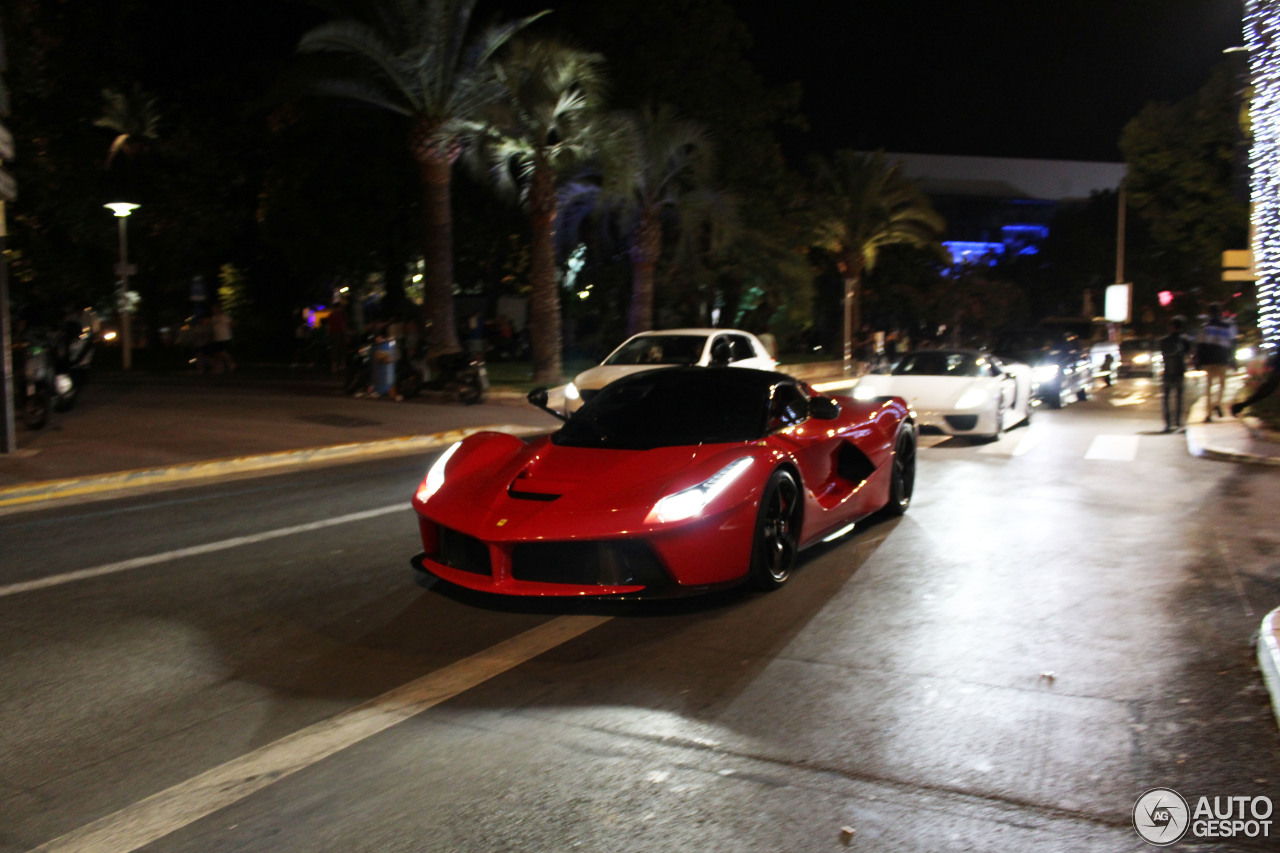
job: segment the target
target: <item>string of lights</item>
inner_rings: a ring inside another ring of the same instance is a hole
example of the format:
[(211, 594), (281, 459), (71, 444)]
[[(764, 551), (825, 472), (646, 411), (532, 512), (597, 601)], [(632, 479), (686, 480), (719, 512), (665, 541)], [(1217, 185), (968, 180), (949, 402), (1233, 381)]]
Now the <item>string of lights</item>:
[(1252, 219), (1254, 235), (1254, 258), (1259, 329), (1264, 346), (1271, 348), (1280, 345), (1280, 0), (1244, 0), (1244, 38), (1248, 53), (1252, 92), (1250, 115), (1252, 141), (1249, 159), (1251, 175)]

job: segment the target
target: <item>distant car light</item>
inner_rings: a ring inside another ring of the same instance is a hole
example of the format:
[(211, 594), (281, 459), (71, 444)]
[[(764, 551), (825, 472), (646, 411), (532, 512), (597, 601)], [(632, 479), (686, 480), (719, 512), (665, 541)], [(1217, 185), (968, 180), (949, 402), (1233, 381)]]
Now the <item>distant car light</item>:
[(564, 389), (564, 395), (566, 400), (580, 400), (580, 394), (575, 384), (571, 382), (566, 385)]
[(1236, 357), (1238, 361), (1247, 361), (1252, 359), (1255, 354), (1253, 347), (1246, 346), (1236, 350)]
[(1060, 370), (1058, 364), (1045, 364), (1036, 366), (1033, 370), (1033, 377), (1037, 383), (1051, 382), (1058, 377)]
[(1147, 353), (1139, 353), (1134, 356), (1132, 360), (1134, 364), (1147, 364), (1151, 363), (1152, 359), (1151, 355)]

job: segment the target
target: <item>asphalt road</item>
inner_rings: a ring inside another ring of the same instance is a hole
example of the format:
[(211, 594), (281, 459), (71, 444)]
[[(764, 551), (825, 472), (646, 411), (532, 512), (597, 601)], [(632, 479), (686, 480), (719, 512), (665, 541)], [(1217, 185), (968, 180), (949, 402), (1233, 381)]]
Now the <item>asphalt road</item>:
[[(1044, 411), (994, 444), (939, 441), (922, 450), (915, 505), (903, 520), (872, 525), (806, 554), (790, 585), (773, 594), (730, 593), (673, 603), (611, 604), (497, 601), (418, 581), (406, 562), (419, 548), (408, 498), (430, 459), (406, 456), (0, 516), (0, 849), (202, 851), (520, 851), (1147, 850), (1130, 823), (1136, 798), (1161, 785), (1187, 797), (1280, 796), (1280, 737), (1252, 654), (1260, 616), (1280, 603), (1280, 471), (1190, 458), (1182, 436), (1162, 435), (1149, 381), (1133, 380), (1061, 411)], [(1178, 849), (1274, 849), (1278, 825), (1267, 839), (1184, 840)]]

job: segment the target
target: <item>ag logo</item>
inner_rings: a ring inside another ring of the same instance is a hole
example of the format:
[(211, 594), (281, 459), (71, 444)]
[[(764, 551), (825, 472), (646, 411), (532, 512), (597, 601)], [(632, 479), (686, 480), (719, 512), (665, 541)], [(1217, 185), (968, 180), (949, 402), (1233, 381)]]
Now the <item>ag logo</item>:
[(1168, 846), (1180, 840), (1188, 830), (1190, 813), (1186, 800), (1173, 789), (1158, 787), (1149, 790), (1139, 797), (1133, 808), (1132, 821), (1137, 832), (1146, 842), (1157, 846)]

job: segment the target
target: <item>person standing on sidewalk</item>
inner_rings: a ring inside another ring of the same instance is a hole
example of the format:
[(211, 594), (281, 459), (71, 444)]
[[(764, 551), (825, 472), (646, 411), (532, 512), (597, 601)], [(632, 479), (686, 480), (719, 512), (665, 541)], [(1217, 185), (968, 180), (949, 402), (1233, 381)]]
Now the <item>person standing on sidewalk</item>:
[(1192, 348), (1191, 342), (1184, 333), (1186, 319), (1179, 314), (1170, 320), (1170, 332), (1160, 339), (1160, 347), (1163, 360), (1162, 383), (1162, 404), (1165, 427), (1164, 432), (1171, 432), (1183, 426), (1182, 420), (1184, 408), (1185, 374), (1187, 360)]
[(210, 354), (214, 372), (224, 370), (229, 374), (234, 373), (236, 366), (230, 352), (233, 325), (231, 317), (225, 313), (220, 305), (215, 303), (212, 308), (210, 320)]
[(1232, 404), (1230, 410), (1233, 416), (1239, 416), (1242, 411), (1262, 399), (1271, 395), (1280, 387), (1280, 348), (1276, 348), (1265, 361), (1266, 376), (1246, 399)]
[(1197, 366), (1206, 372), (1206, 413), (1205, 422), (1211, 422), (1215, 414), (1219, 417), (1225, 417), (1222, 407), (1228, 370), (1235, 364), (1235, 348), (1236, 330), (1234, 324), (1223, 317), (1221, 305), (1212, 302), (1208, 307), (1208, 319), (1202, 328), (1196, 340), (1195, 357)]

